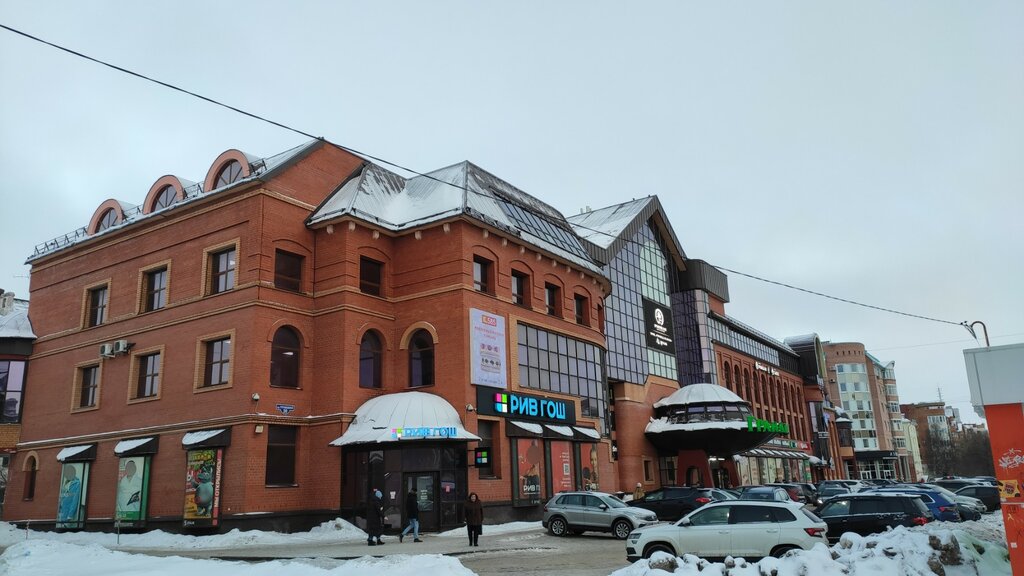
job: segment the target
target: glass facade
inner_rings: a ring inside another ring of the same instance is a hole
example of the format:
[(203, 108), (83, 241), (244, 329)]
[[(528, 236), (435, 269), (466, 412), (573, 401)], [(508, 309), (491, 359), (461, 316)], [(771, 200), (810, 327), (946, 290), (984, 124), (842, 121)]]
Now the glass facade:
[(602, 432), (607, 432), (607, 406), (605, 374), (602, 369), (604, 351), (597, 345), (520, 323), (517, 327), (518, 349), (519, 383), (521, 387), (573, 395), (581, 397), (581, 415), (598, 418)]
[(874, 414), (867, 369), (865, 364), (857, 363), (850, 364), (835, 364), (837, 380), (840, 387), (842, 404), (852, 421), (853, 448), (858, 449), (878, 450), (879, 446), (878, 432)]
[(2, 360), (0, 364), (0, 423), (16, 423), (20, 421), (26, 361), (12, 361)]
[(650, 374), (673, 380), (679, 379), (676, 359), (670, 354), (648, 348), (645, 341), (643, 297), (669, 307), (672, 303), (670, 295), (674, 289), (677, 270), (674, 261), (668, 257), (664, 242), (649, 225), (643, 225), (622, 248), (605, 268), (614, 288), (605, 301), (605, 326), (608, 349), (608, 376), (612, 379), (642, 384)]

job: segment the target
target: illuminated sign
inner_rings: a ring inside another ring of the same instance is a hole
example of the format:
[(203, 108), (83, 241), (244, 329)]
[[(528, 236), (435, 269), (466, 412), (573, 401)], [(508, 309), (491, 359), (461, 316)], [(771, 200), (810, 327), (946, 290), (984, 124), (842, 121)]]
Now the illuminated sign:
[(646, 344), (650, 348), (670, 354), (675, 354), (673, 327), (671, 308), (648, 299), (642, 298)]
[(412, 428), (394, 428), (391, 430), (393, 439), (426, 438), (453, 438), (457, 436), (457, 431), (456, 427), (414, 427)]
[(485, 448), (483, 449), (474, 449), (474, 456), (475, 466), (480, 467), (485, 467), (490, 465), (490, 450)]
[(565, 425), (576, 424), (576, 405), (572, 400), (519, 393), (496, 391), (492, 388), (478, 387), (476, 409), (477, 413), (481, 415), (503, 417), (517, 420), (532, 421)]
[(781, 422), (774, 422), (766, 420), (757, 419), (751, 416), (747, 416), (747, 431), (758, 432), (765, 432), (783, 434), (789, 434), (789, 427), (787, 423)]
[(755, 362), (755, 369), (764, 372), (768, 373), (773, 376), (777, 376), (781, 373), (773, 367), (768, 366), (759, 362)]

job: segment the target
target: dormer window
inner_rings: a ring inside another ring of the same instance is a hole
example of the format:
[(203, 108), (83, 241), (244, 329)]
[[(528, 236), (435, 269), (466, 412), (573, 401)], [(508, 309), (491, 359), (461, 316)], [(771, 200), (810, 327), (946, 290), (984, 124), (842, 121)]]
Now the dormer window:
[(112, 208), (105, 211), (97, 226), (96, 233), (107, 229), (117, 224), (118, 222), (118, 216), (116, 211)]
[(232, 160), (224, 165), (219, 172), (215, 181), (215, 188), (220, 188), (233, 183), (241, 179), (242, 175), (242, 165), (236, 160)]
[(157, 211), (169, 207), (177, 201), (177, 196), (175, 188), (170, 185), (166, 185), (159, 193), (153, 204), (152, 211)]

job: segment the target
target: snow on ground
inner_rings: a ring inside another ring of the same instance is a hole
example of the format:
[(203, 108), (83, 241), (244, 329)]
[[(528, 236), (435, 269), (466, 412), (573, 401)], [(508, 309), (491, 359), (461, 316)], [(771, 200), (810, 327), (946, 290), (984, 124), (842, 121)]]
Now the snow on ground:
[[(514, 532), (534, 531), (542, 531), (542, 527), (541, 522), (511, 522), (506, 524), (496, 525), (483, 525), (484, 534), (488, 535), (493, 535), (506, 534)], [(459, 537), (463, 538), (467, 537), (467, 529), (463, 527), (436, 534), (440, 537)]]

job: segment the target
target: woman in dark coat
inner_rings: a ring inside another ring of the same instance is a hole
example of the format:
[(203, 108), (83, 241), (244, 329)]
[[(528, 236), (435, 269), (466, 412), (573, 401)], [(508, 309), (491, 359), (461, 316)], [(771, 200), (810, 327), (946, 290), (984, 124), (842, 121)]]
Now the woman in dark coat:
[(477, 494), (473, 491), (464, 505), (469, 541), (470, 546), (478, 546), (478, 539), (482, 531), (483, 514), (482, 505)]
[(383, 531), (383, 525), (384, 519), (382, 493), (376, 488), (368, 499), (366, 509), (366, 518), (368, 539), (367, 542), (369, 546), (378, 545), (383, 545), (381, 538)]
[(414, 532), (414, 542), (422, 542), (419, 538), (419, 525), (418, 514), (419, 508), (417, 494), (415, 489), (410, 489), (406, 497), (405, 506), (406, 513), (409, 523), (407, 527), (400, 533), (399, 537), (400, 543), (411, 530)]

